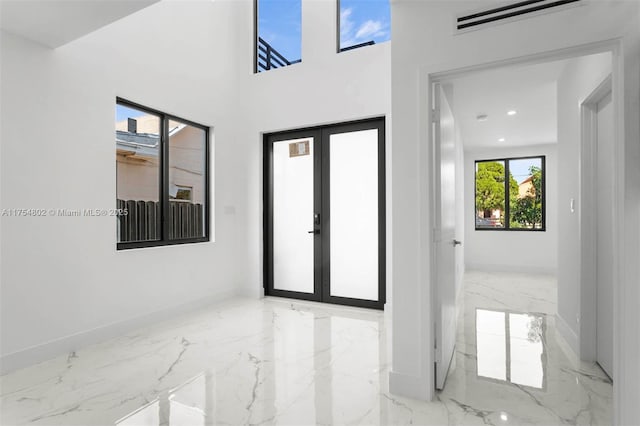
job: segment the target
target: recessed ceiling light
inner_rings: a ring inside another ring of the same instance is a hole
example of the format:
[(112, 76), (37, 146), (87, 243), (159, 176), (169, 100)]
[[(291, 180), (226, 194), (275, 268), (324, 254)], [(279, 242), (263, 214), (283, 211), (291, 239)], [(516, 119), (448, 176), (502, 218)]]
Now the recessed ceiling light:
[(500, 138), (499, 137), (498, 142), (504, 142), (505, 140), (505, 138)]
[(507, 113), (507, 115), (512, 116), (517, 114), (517, 111), (515, 110), (509, 110)]
[(502, 421), (508, 421), (508, 417), (507, 413), (503, 412), (501, 412), (500, 417)]
[(476, 119), (481, 122), (484, 121), (486, 121), (488, 118), (489, 117), (485, 114), (480, 114), (478, 115), (477, 115)]

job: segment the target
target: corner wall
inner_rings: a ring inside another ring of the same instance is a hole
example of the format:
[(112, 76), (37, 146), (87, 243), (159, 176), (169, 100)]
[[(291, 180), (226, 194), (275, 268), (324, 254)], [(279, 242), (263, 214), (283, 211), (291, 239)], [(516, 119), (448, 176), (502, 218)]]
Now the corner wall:
[(235, 99), (237, 53), (235, 47), (219, 42), (235, 31), (237, 18), (232, 2), (160, 2), (54, 51), (5, 32), (1, 34), (2, 78), (1, 181), (2, 209), (115, 209), (116, 191), (114, 127), (116, 95), (212, 127), (212, 229), (211, 242), (121, 251), (116, 251), (116, 219), (112, 217), (1, 217), (1, 361), (3, 371), (19, 368), (199, 306), (236, 294), (243, 260), (249, 244), (237, 238), (243, 227), (239, 219), (249, 208), (241, 169), (236, 166), (245, 158), (235, 141), (237, 103)]
[[(390, 42), (336, 54), (336, 1), (303, 1), (303, 63), (259, 74), (253, 74), (253, 0), (220, 0), (195, 2), (160, 2), (54, 51), (9, 34), (1, 33), (2, 77), (0, 171), (1, 208), (115, 208), (115, 193), (114, 101), (117, 96), (212, 127), (212, 241), (205, 243), (116, 251), (116, 219), (108, 217), (1, 217), (1, 362), (3, 371), (19, 368), (237, 294), (258, 298), (263, 295), (262, 224), (262, 133), (379, 116), (387, 116), (387, 148), (390, 153)], [(391, 244), (390, 224), (386, 241)], [(389, 255), (387, 273), (392, 271)]]

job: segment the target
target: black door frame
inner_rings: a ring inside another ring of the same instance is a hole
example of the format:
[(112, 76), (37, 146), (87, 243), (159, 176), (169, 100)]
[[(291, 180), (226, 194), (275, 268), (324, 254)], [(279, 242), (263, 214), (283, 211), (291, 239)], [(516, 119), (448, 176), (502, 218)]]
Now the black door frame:
[[(377, 309), (384, 309), (386, 298), (386, 214), (385, 163), (385, 117), (377, 118), (264, 134), (263, 139), (263, 198), (264, 212), (263, 216), (264, 254), (264, 285), (265, 295), (323, 302), (335, 304)], [(332, 134), (345, 133), (373, 129), (378, 129), (378, 297), (377, 301), (334, 296), (330, 292), (330, 195), (329, 174), (330, 148), (329, 139)], [(314, 293), (308, 293), (274, 289), (273, 276), (273, 146), (275, 142), (305, 138), (314, 138), (314, 213), (320, 213), (320, 223), (314, 225)]]

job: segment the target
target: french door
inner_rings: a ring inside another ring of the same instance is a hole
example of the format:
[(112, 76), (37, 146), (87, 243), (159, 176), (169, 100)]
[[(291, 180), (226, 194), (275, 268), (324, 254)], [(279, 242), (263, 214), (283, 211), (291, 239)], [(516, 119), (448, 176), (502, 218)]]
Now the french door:
[(385, 300), (385, 227), (384, 118), (268, 134), (264, 136), (265, 266), (265, 291), (267, 295), (280, 296), (354, 306), (383, 309)]

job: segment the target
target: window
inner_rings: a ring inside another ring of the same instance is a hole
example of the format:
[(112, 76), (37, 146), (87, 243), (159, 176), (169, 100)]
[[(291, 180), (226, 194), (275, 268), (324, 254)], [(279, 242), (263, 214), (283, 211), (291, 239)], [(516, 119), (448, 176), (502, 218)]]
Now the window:
[(390, 40), (390, 0), (338, 0), (339, 9), (338, 20), (339, 18), (338, 33), (338, 52), (349, 50)]
[(301, 0), (255, 0), (255, 26), (256, 30), (255, 69), (256, 73), (284, 67), (301, 62), (301, 27), (302, 15)]
[(475, 161), (475, 230), (518, 230), (545, 231), (545, 191), (544, 187), (545, 179), (545, 156)]
[(117, 245), (119, 249), (208, 241), (209, 235), (208, 213), (209, 209), (208, 171), (209, 133), (207, 127), (159, 112), (118, 98), (116, 104), (115, 134), (116, 140), (116, 164), (117, 186), (116, 192), (118, 217), (117, 228)]

